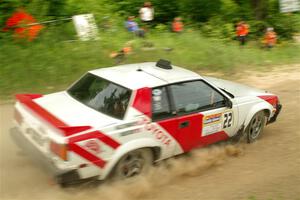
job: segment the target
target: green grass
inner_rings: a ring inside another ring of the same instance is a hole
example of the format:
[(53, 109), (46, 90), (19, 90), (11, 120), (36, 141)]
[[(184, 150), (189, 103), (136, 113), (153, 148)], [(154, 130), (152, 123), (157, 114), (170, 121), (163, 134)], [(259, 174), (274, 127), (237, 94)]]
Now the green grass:
[[(229, 73), (235, 70), (244, 70), (250, 67), (260, 69), (264, 69), (274, 65), (294, 63), (300, 63), (300, 46), (290, 43), (280, 44), (270, 52), (259, 48), (256, 42), (249, 43), (245, 48), (241, 49), (235, 41), (227, 41), (215, 40), (202, 37), (197, 31), (186, 33), (179, 35), (168, 33), (161, 33), (152, 31), (148, 36), (147, 41), (154, 44), (155, 49), (149, 50), (143, 50), (144, 40), (140, 39), (135, 39), (129, 34), (122, 31), (117, 32), (104, 32), (100, 34), (101, 39), (97, 41), (79, 42), (81, 41), (67, 41), (59, 40), (53, 35), (44, 35), (36, 41), (29, 43), (20, 43), (13, 41), (7, 42), (1, 41), (0, 50), (0, 73), (1, 77), (0, 82), (0, 98), (4, 99), (11, 98), (14, 93), (47, 93), (63, 89), (73, 82), (88, 70), (102, 67), (106, 67), (115, 65), (114, 60), (109, 57), (110, 52), (121, 49), (124, 44), (132, 39), (134, 53), (128, 56), (124, 63), (134, 63), (148, 61), (156, 61), (160, 58), (168, 59), (178, 66), (182, 66), (196, 71), (204, 69), (207, 70), (221, 70)], [(165, 48), (172, 48), (172, 51), (166, 51)]]

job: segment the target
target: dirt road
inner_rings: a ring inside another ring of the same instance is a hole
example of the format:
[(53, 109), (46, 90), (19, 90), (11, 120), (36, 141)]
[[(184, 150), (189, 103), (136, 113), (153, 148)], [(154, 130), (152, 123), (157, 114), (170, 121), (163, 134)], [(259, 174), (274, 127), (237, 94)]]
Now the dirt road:
[(242, 76), (238, 74), (227, 78), (243, 83), (271, 91), (279, 95), (284, 107), (277, 123), (267, 126), (261, 139), (254, 144), (220, 145), (194, 151), (191, 156), (171, 160), (171, 169), (163, 166), (157, 167), (148, 175), (141, 177), (133, 182), (125, 183), (116, 183), (112, 185), (103, 184), (97, 187), (89, 188), (82, 188), (62, 189), (55, 185), (51, 184), (49, 177), (37, 166), (30, 161), (27, 156), (22, 154), (12, 142), (8, 135), (8, 130), (11, 125), (12, 111), (12, 105), (1, 105), (0, 110), (0, 128), (1, 132), (0, 145), (0, 199), (10, 199), (17, 200), (21, 199), (40, 200), (47, 199), (82, 200), (105, 199), (120, 200), (139, 199), (154, 200), (159, 199), (186, 200), (254, 200), (300, 200), (300, 65), (285, 66), (269, 72), (246, 72), (247, 76), (243, 75), (242, 78), (234, 79)]

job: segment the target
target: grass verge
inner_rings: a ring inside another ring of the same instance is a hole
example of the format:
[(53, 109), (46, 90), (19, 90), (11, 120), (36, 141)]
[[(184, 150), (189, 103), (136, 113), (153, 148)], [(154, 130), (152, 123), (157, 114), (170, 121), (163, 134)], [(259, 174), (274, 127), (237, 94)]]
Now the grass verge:
[(296, 63), (300, 63), (300, 46), (295, 44), (287, 43), (282, 43), (270, 51), (260, 49), (258, 43), (254, 42), (250, 42), (245, 48), (240, 48), (235, 41), (223, 41), (210, 39), (202, 37), (197, 31), (177, 35), (172, 33), (154, 32), (149, 34), (146, 41), (153, 44), (155, 48), (143, 48), (146, 40), (140, 39), (134, 39), (133, 35), (120, 31), (118, 32), (107, 32), (101, 33), (101, 39), (97, 41), (90, 41), (86, 42), (76, 41), (59, 41), (54, 37), (48, 35), (40, 38), (40, 39), (31, 43), (17, 43), (12, 40), (1, 45), (0, 50), (0, 57), (1, 63), (0, 72), (1, 76), (0, 83), (0, 99), (11, 99), (13, 94), (18, 93), (48, 93), (63, 89), (69, 85), (87, 71), (92, 69), (111, 66), (115, 65), (114, 60), (109, 57), (110, 52), (121, 49), (126, 42), (131, 41), (133, 48), (133, 53), (127, 57), (123, 63), (135, 63), (147, 61), (156, 61), (161, 58), (171, 60), (173, 64), (185, 67), (195, 71), (208, 70), (214, 71), (219, 70), (227, 72), (229, 74), (238, 69), (240, 71), (245, 69), (254, 68), (260, 70), (275, 65)]

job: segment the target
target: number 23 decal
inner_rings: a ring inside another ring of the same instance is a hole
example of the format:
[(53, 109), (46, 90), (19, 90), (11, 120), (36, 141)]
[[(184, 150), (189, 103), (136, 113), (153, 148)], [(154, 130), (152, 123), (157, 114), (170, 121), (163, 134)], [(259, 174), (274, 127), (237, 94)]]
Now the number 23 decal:
[(233, 116), (232, 112), (226, 112), (228, 113), (224, 113), (224, 121), (223, 128), (228, 128), (232, 126), (232, 122)]

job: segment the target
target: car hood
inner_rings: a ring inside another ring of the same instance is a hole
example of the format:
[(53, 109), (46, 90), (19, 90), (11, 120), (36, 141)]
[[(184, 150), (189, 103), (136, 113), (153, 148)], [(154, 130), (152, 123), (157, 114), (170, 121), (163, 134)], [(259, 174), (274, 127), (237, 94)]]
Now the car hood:
[(38, 104), (60, 120), (69, 125), (70, 126), (91, 126), (97, 128), (105, 127), (114, 124), (118, 122), (119, 120), (106, 115), (99, 112), (83, 104), (71, 97), (68, 93), (64, 92), (60, 92), (56, 93), (50, 94), (34, 100)]
[(205, 75), (204, 79), (218, 87), (222, 89), (224, 89), (235, 96), (236, 97), (250, 96), (254, 96), (263, 95), (267, 93), (267, 91), (262, 90), (254, 88), (241, 84), (226, 80), (217, 78), (210, 77), (206, 77)]

